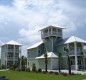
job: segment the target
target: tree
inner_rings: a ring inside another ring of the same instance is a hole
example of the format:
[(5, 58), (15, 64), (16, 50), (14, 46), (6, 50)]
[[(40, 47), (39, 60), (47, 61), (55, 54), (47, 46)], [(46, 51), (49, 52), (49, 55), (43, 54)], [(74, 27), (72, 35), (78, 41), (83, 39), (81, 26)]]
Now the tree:
[(58, 56), (58, 64), (59, 68), (58, 66), (59, 70), (59, 74), (61, 71), (60, 72), (61, 65), (60, 67), (61, 63), (60, 65), (61, 60), (60, 62), (61, 58), (61, 53), (59, 53)]
[(21, 56), (20, 60), (21, 58), (20, 62), (21, 60), (21, 68), (24, 69), (25, 69), (25, 65), (27, 64), (27, 58), (25, 56)]
[(47, 53), (44, 54), (45, 60), (45, 72), (47, 72), (47, 66), (48, 62), (47, 57)]
[(71, 76), (71, 65), (70, 61), (69, 50), (66, 48), (64, 48), (64, 51), (66, 51), (68, 59), (68, 65), (69, 73)]
[(84, 67), (84, 64), (83, 66), (84, 62), (83, 60), (84, 56), (83, 52), (80, 52), (80, 57), (82, 61), (81, 67), (83, 71)]

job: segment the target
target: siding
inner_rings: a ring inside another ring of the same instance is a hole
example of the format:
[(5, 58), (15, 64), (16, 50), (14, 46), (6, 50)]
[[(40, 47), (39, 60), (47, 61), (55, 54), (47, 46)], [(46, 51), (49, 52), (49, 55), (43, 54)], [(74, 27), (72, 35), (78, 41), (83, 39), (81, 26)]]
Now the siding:
[(57, 47), (57, 56), (59, 52), (60, 54), (61, 52), (61, 69), (68, 69), (68, 62), (66, 61), (68, 61), (67, 58), (67, 57), (64, 51), (64, 47), (68, 47), (65, 45), (60, 45), (58, 46)]
[(28, 51), (29, 55), (28, 53), (28, 58), (33, 58), (37, 57), (38, 51), (38, 49), (36, 48), (32, 48), (34, 49), (29, 49)]

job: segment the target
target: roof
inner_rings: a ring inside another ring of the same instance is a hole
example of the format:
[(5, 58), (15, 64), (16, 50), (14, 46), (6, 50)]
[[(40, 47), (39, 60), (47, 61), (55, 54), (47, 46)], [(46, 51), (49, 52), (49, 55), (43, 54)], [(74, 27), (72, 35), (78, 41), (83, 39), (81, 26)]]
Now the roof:
[(53, 26), (51, 25), (49, 26), (44, 28), (39, 31), (46, 29), (50, 27), (57, 28), (64, 29), (64, 27), (57, 26)]
[(42, 41), (40, 42), (39, 42), (33, 45), (32, 46), (27, 48), (28, 49), (30, 49), (35, 48), (39, 46), (44, 42)]
[(67, 38), (61, 39), (58, 41), (57, 40), (57, 45), (67, 44), (68, 43), (77, 42), (86, 43), (86, 41), (77, 37), (73, 36)]
[[(47, 55), (48, 58), (58, 58), (58, 56), (52, 52), (48, 52)], [(44, 54), (39, 57), (36, 57), (36, 59), (45, 58), (44, 55)]]
[(68, 43), (77, 42), (86, 43), (86, 41), (77, 37), (73, 36), (71, 36), (65, 43), (65, 44)]
[(19, 46), (23, 45), (13, 40), (10, 41), (6, 43), (2, 45), (4, 45), (8, 44), (9, 45), (19, 45)]

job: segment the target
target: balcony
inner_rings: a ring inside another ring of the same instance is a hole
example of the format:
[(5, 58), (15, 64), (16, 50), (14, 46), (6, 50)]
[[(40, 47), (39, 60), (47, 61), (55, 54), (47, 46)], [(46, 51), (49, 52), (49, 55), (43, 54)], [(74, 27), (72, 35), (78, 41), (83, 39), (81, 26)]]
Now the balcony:
[[(74, 50), (70, 50), (69, 56), (70, 55), (75, 55), (75, 54)], [(80, 56), (81, 54), (80, 55), (81, 51), (77, 51), (77, 55)]]
[[(7, 49), (8, 52), (14, 52), (14, 49)], [(16, 54), (17, 53), (20, 53), (20, 50), (19, 49), (15, 49)]]
[(49, 37), (49, 36), (53, 36), (62, 37), (62, 33), (61, 32), (57, 32), (53, 31), (52, 32), (48, 32), (44, 33), (41, 35), (43, 39), (44, 38)]
[[(13, 57), (7, 57), (8, 62), (9, 61), (13, 61)], [(18, 61), (18, 57), (15, 57), (15, 61)]]

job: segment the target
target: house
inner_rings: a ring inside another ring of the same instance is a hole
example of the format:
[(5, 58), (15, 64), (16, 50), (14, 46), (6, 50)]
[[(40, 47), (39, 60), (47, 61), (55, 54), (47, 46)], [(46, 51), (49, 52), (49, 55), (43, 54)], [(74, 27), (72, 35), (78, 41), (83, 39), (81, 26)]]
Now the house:
[[(47, 27), (40, 30), (41, 32), (41, 37), (42, 41), (28, 48), (27, 49), (27, 68), (28, 66), (31, 70), (32, 68), (33, 63), (35, 64), (37, 69), (39, 68), (44, 69), (45, 69), (45, 59), (44, 55), (46, 52), (48, 59), (48, 64), (47, 66), (48, 70), (58, 70), (58, 56), (60, 53), (61, 57), (61, 61), (60, 66), (61, 64), (61, 69), (68, 69), (68, 60), (67, 56), (68, 54), (70, 58), (71, 68), (73, 70), (78, 70), (82, 68), (82, 64), (83, 64), (85, 69), (86, 67), (86, 55), (84, 51), (84, 46), (86, 45), (86, 41), (77, 37), (73, 36), (72, 36), (68, 38), (63, 39), (63, 34), (62, 32), (64, 28), (62, 27), (58, 27), (50, 25), (50, 26)], [(66, 52), (65, 53), (64, 48), (68, 49), (69, 53)], [(83, 51), (83, 60), (82, 62), (81, 56), (82, 56), (81, 54)]]
[(19, 61), (18, 63), (19, 55), (21, 56), (21, 46), (23, 46), (19, 43), (15, 41), (12, 40), (6, 43), (1, 46), (1, 65), (5, 65), (6, 67), (7, 68), (8, 68), (15, 64), (18, 66), (19, 66)]

